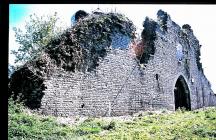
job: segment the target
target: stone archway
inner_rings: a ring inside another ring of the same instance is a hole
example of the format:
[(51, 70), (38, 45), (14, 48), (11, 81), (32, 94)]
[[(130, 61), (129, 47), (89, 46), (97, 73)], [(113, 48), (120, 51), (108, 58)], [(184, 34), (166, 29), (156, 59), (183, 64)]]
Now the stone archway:
[(190, 94), (190, 92), (187, 84), (183, 76), (179, 76), (179, 77), (176, 82), (174, 90), (175, 106), (175, 110), (177, 110), (179, 108), (185, 108), (187, 110), (191, 110)]

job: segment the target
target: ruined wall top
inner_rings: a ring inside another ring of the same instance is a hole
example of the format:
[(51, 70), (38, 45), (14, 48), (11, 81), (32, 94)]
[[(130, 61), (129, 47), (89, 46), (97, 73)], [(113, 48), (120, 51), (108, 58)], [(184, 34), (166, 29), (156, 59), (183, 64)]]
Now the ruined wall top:
[[(176, 32), (176, 36), (184, 39), (187, 43), (187, 47), (195, 49), (196, 62), (199, 70), (202, 71), (202, 65), (200, 62), (200, 49), (201, 45), (194, 35), (190, 25), (186, 24), (181, 27), (174, 22), (166, 12), (159, 10), (157, 13), (157, 22), (147, 17), (143, 23), (143, 30), (141, 34), (141, 39), (137, 42), (134, 41), (135, 37), (135, 31), (136, 29), (132, 21), (122, 14), (116, 13), (109, 13), (95, 12), (90, 14), (80, 11), (76, 16), (74, 25), (66, 30), (63, 34), (53, 40), (46, 46), (41, 55), (25, 64), (12, 74), (9, 85), (10, 94), (17, 94), (21, 92), (19, 88), (21, 88), (18, 81), (32, 81), (32, 77), (38, 79), (38, 89), (42, 90), (45, 87), (40, 83), (47, 77), (52, 74), (54, 70), (60, 70), (70, 72), (91, 72), (98, 68), (99, 62), (103, 60), (112, 49), (133, 49), (136, 55), (135, 59), (138, 60), (138, 64), (147, 64), (149, 60), (155, 53), (157, 47), (155, 44), (156, 39), (163, 36), (169, 40), (168, 35), (172, 35)], [(31, 91), (27, 88), (22, 91), (27, 93)], [(175, 38), (171, 36), (171, 39), (175, 40)]]
[[(121, 49), (128, 48), (129, 44), (134, 41), (135, 37), (135, 31), (136, 29), (132, 21), (130, 20), (124, 15), (117, 13), (104, 13), (100, 12), (86, 13), (85, 11), (79, 10), (75, 15), (75, 23), (72, 27), (67, 29), (63, 34), (56, 38), (51, 41), (45, 48), (43, 53), (35, 59), (26, 63), (23, 67), (33, 67), (37, 68), (40, 67), (33, 63), (43, 62), (45, 67), (41, 69), (45, 69), (46, 66), (51, 63), (56, 66), (62, 68), (66, 71), (73, 71), (71, 72), (80, 71), (91, 71), (97, 67), (97, 63), (99, 60), (104, 58), (110, 49)], [(164, 35), (168, 33), (170, 28), (174, 26), (180, 30), (179, 34), (183, 37), (188, 40), (188, 44), (196, 50), (197, 57), (197, 61), (200, 70), (202, 70), (202, 66), (200, 62), (200, 47), (199, 42), (194, 35), (190, 25), (186, 24), (181, 27), (171, 20), (170, 16), (165, 12), (160, 9), (157, 13), (157, 22), (147, 17), (143, 23), (143, 30), (141, 34), (142, 39), (140, 42), (140, 47), (146, 48), (141, 51), (141, 55), (136, 57), (140, 60), (140, 63), (148, 63), (149, 56), (154, 54), (155, 50), (154, 41), (157, 37), (156, 32), (162, 32)], [(115, 41), (120, 41), (124, 43), (121, 43)], [(116, 44), (120, 44), (119, 46)]]

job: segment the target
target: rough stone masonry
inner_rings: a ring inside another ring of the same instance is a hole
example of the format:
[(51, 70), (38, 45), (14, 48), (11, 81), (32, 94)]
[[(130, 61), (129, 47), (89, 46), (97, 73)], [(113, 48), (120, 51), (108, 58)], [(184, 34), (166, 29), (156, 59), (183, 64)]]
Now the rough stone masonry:
[(110, 116), (129, 115), (140, 111), (164, 109), (173, 110), (183, 107), (190, 110), (208, 106), (216, 106), (216, 96), (211, 89), (211, 85), (205, 76), (200, 61), (200, 49), (201, 45), (194, 35), (190, 25), (185, 24), (181, 27), (174, 22), (166, 12), (159, 10), (157, 14), (157, 22), (147, 17), (143, 24), (144, 29), (141, 34), (141, 39), (136, 39), (134, 34), (135, 30), (133, 23), (123, 15), (116, 13), (97, 13), (87, 14), (78, 21), (60, 37), (52, 41), (46, 48), (42, 54), (35, 59), (28, 62), (12, 74), (9, 84), (9, 95), (16, 99), (19, 97), (29, 108), (36, 109), (43, 114), (47, 115), (64, 116)]

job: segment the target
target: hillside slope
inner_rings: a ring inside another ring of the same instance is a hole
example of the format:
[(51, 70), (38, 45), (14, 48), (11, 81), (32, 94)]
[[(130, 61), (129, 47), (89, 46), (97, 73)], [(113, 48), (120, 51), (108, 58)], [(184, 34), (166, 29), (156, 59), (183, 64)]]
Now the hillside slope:
[(180, 110), (176, 112), (167, 112), (167, 111), (139, 113), (134, 116), (111, 117), (99, 118), (73, 118), (74, 121), (68, 122), (69, 118), (61, 118), (62, 121), (58, 118), (46, 116), (40, 116), (33, 113), (28, 112), (28, 109), (24, 108), (22, 105), (16, 104), (12, 101), (10, 101), (9, 108), (9, 116), (8, 139), (47, 139), (57, 140), (66, 139), (96, 139), (101, 140), (122, 139), (126, 140), (137, 139), (141, 140), (150, 139), (208, 139), (216, 139), (216, 107), (211, 107), (203, 109), (188, 112)]

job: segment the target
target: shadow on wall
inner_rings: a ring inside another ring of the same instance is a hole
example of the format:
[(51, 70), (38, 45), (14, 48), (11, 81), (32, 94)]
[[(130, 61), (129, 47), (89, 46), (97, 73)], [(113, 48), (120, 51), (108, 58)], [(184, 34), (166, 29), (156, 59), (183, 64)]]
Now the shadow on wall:
[(22, 102), (28, 107), (31, 109), (36, 109), (41, 107), (41, 100), (43, 96), (44, 95), (43, 90), (45, 90), (45, 86), (43, 83), (43, 79), (36, 75), (32, 72), (26, 67), (24, 67), (15, 72), (9, 80), (9, 97), (13, 97), (14, 100), (18, 100)]

